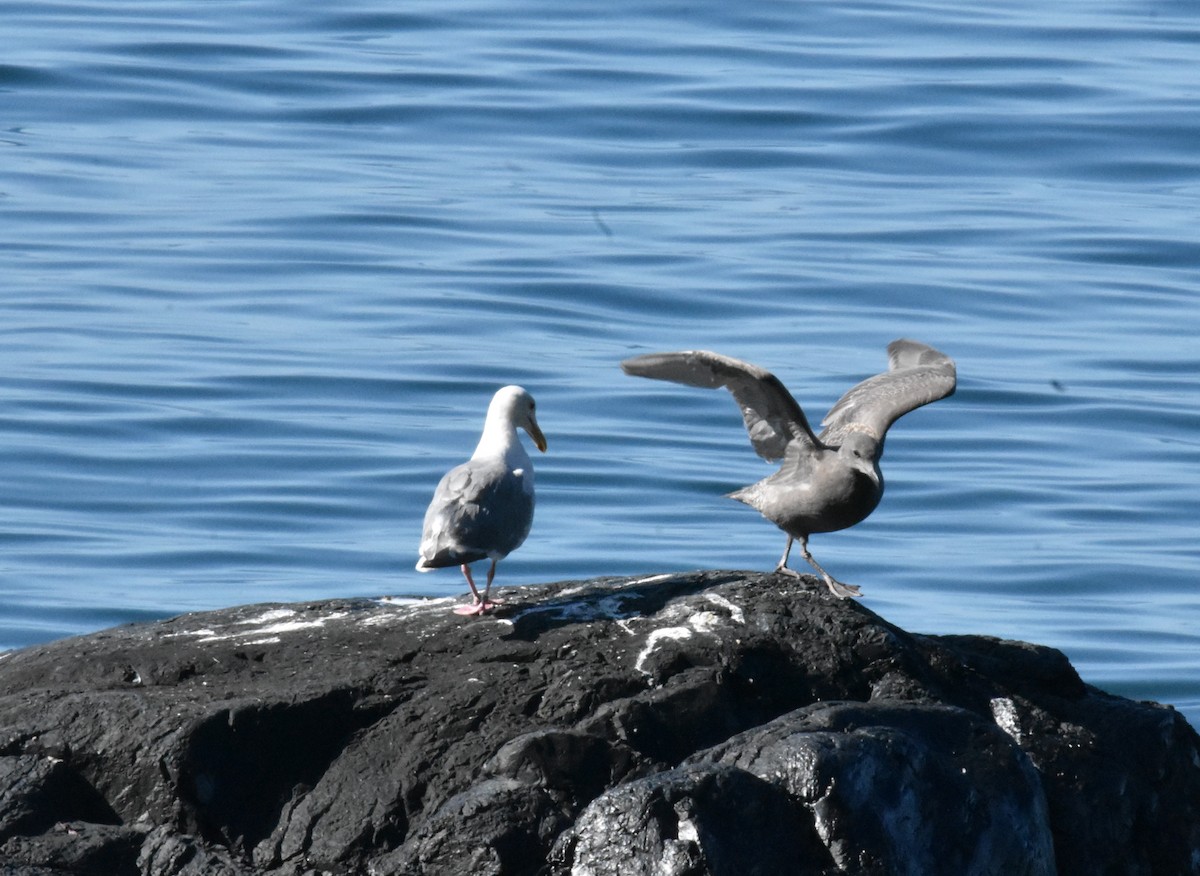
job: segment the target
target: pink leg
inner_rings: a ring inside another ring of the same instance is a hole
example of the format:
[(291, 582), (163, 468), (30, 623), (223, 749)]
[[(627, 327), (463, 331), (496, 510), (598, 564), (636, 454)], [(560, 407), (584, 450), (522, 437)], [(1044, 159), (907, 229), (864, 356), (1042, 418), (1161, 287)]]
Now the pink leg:
[(469, 585), (474, 598), (472, 604), (455, 606), (454, 612), (461, 615), (470, 615), (481, 614), (483, 611), (484, 600), (481, 598), (473, 579), (469, 565), (465, 563), (461, 565), (461, 570)]
[(485, 589), (482, 601), (482, 611), (485, 611), (503, 603), (499, 600), (489, 600), (490, 588), (495, 576), (497, 561), (493, 560), (489, 568)]
[(455, 613), (466, 616), (483, 614), (502, 603), (498, 600), (489, 600), (490, 589), (495, 575), (497, 561), (493, 560), (489, 568), (484, 594), (481, 597), (472, 577), (468, 564), (463, 564), (461, 568), (474, 596), (474, 601), (470, 604), (457, 606), (453, 609)]

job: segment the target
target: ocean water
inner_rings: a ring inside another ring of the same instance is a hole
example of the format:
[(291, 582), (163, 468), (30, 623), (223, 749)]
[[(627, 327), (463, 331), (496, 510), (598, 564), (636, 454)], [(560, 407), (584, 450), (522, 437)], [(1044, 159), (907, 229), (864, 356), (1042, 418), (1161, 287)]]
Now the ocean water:
[(9, 649), (126, 622), (236, 604), (356, 595), (447, 595), (465, 590), (457, 571), (414, 572), (422, 513), (440, 474), (471, 453), (492, 391), (514, 381), (534, 392), (550, 452), (537, 458), (538, 508), (530, 541), (500, 565), (499, 584), (701, 568), (770, 568), (784, 546), (781, 532), (722, 494), (764, 475), (728, 395), (625, 377), (616, 363), (639, 352), (704, 347), (747, 359), (775, 371), (815, 422), (850, 384), (883, 368), (887, 341), (909, 335), (946, 350), (959, 364), (959, 392), (898, 422), (882, 460), (889, 491), (873, 516), (852, 530), (812, 538), (813, 553), (838, 578), (862, 586), (865, 604), (911, 631), (1017, 637), (1063, 648), (1088, 681), (1122, 695), (1168, 702), (1200, 719), (1200, 79), (1200, 6), (1187, 2), (1014, 2), (986, 8), (937, 1), (728, 4), (353, 0), (337, 3), (21, 0), (0, 3), (6, 39), (0, 82), (0, 644)]

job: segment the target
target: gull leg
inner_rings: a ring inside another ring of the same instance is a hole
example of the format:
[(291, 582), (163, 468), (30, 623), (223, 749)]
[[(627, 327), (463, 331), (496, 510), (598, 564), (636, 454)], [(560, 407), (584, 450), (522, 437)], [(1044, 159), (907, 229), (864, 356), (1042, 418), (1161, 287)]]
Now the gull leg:
[(485, 612), (491, 608), (502, 604), (500, 600), (489, 600), (490, 588), (494, 578), (498, 561), (493, 558), (488, 572), (485, 589), (481, 604), (481, 613)]
[(789, 534), (785, 550), (774, 571), (778, 573), (794, 577), (801, 577), (798, 573), (788, 567), (787, 563), (794, 538)]
[[(475, 599), (471, 604), (455, 606), (454, 612), (461, 615), (474, 615), (483, 613), (485, 601), (480, 595), (473, 579), (469, 565), (465, 563), (460, 566)], [(489, 574), (488, 582), (490, 587), (491, 578), (491, 574)]]
[(803, 557), (820, 575), (825, 583), (832, 593), (840, 598), (844, 598), (860, 596), (861, 592), (859, 586), (843, 584), (830, 576), (817, 562), (812, 556), (807, 547), (807, 537), (802, 537), (801, 542), (801, 548)]

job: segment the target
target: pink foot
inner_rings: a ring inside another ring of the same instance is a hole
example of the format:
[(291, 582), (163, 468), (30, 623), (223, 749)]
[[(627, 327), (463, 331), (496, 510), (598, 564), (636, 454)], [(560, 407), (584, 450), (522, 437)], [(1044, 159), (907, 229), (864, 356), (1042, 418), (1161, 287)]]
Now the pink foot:
[(453, 611), (457, 614), (465, 616), (481, 615), (503, 603), (497, 600), (475, 602), (465, 605), (454, 606)]

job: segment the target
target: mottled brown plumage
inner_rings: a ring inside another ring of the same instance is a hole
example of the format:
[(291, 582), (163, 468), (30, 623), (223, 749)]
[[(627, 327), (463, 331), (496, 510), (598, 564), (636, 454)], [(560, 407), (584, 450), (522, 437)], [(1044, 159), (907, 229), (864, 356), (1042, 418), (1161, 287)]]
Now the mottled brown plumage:
[(728, 495), (758, 510), (788, 535), (787, 547), (775, 570), (796, 575), (786, 566), (793, 540), (799, 539), (803, 555), (834, 594), (843, 597), (859, 595), (859, 588), (836, 581), (812, 558), (806, 543), (812, 533), (838, 531), (862, 521), (876, 508), (884, 492), (884, 482), (878, 465), (887, 431), (899, 416), (953, 393), (956, 385), (955, 363), (935, 348), (903, 338), (888, 345), (889, 369), (854, 386), (828, 411), (820, 436), (814, 434), (800, 406), (774, 374), (752, 364), (708, 351), (687, 351), (644, 355), (623, 361), (620, 366), (628, 374), (708, 388), (727, 388), (738, 402), (753, 448), (767, 461), (783, 460), (780, 470), (768, 477)]

